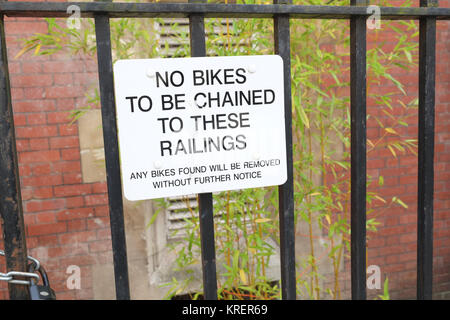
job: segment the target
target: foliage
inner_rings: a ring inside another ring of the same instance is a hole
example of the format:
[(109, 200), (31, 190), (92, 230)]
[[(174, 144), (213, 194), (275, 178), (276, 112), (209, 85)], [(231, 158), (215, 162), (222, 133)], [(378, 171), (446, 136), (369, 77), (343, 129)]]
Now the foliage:
[[(300, 296), (312, 299), (342, 299), (341, 277), (342, 263), (349, 251), (350, 153), (349, 79), (344, 75), (349, 74), (349, 25), (346, 20), (291, 20), (291, 48), (294, 156), (295, 222), (306, 226), (307, 234), (297, 233), (297, 237), (306, 237), (309, 244), (309, 255), (298, 260), (297, 273), (297, 291)], [(223, 192), (214, 196), (214, 209), (219, 215), (215, 222), (216, 249), (219, 265), (219, 296), (223, 299), (280, 299), (280, 289), (267, 272), (276, 254), (279, 229), (277, 214), (278, 202), (277, 187), (265, 188)], [(379, 107), (380, 113), (368, 115), (368, 121), (376, 121), (382, 133), (377, 141), (367, 140), (367, 155), (387, 148), (394, 158), (400, 153), (415, 153), (416, 140), (403, 138), (395, 128), (407, 127), (410, 110), (418, 107), (416, 98), (405, 103), (406, 94), (403, 84), (392, 75), (396, 68), (412, 68), (417, 62), (417, 24), (408, 21), (394, 22), (382, 21), (383, 30), (392, 30), (397, 34), (395, 48), (385, 52), (379, 30), (374, 30), (378, 45), (367, 49), (368, 74), (368, 99)], [(273, 22), (269, 19), (206, 19), (208, 53), (215, 55), (238, 55), (271, 54), (273, 50)], [(167, 56), (170, 50), (169, 45), (162, 45), (152, 31), (150, 19), (123, 19), (111, 19), (112, 45), (115, 59)], [(73, 54), (93, 55), (95, 51), (93, 20), (86, 20), (80, 30), (70, 29), (48, 18), (48, 34), (36, 34), (25, 41), (20, 55), (31, 50), (35, 55), (52, 54), (66, 48)], [(173, 244), (177, 257), (177, 267), (187, 273), (186, 281), (174, 280), (168, 284), (168, 298), (180, 293), (194, 278), (188, 267), (199, 263), (200, 249), (198, 213), (189, 207), (191, 215), (186, 221), (188, 228), (181, 247)], [(367, 192), (367, 228), (370, 236), (377, 228), (377, 216), (392, 205), (408, 206), (398, 197), (384, 198), (374, 192)], [(180, 45), (171, 55), (184, 56), (189, 54), (187, 29), (174, 22), (171, 28), (175, 39)], [(348, 5), (347, 1), (295, 0), (295, 4), (319, 5), (323, 4)], [(371, 89), (386, 83), (392, 83), (397, 90), (381, 94)], [(322, 265), (329, 263), (332, 267), (332, 281), (322, 282), (328, 277), (320, 271)], [(368, 185), (383, 186), (384, 177), (368, 177)], [(89, 97), (90, 105), (98, 105), (98, 92)], [(264, 0), (239, 0), (238, 3), (272, 3)], [(387, 278), (381, 299), (389, 299)], [(75, 110), (74, 117), (80, 116), (83, 110)], [(161, 213), (166, 204), (161, 198)], [(191, 298), (199, 298), (198, 292)], [(409, 6), (410, 0), (403, 4)]]

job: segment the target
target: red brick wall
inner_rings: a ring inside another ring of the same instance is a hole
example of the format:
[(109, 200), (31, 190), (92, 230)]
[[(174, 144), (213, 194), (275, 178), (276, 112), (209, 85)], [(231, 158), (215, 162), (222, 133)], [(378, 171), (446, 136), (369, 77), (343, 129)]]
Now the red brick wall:
[[(382, 197), (389, 199), (394, 196), (398, 197), (409, 207), (404, 209), (401, 205), (387, 207), (380, 203), (376, 205), (384, 209), (378, 218), (380, 225), (377, 233), (370, 233), (370, 238), (368, 242), (368, 265), (374, 264), (380, 266), (383, 277), (387, 276), (389, 279), (391, 298), (416, 298), (417, 243), (417, 156), (411, 153), (394, 158), (388, 149), (384, 148), (368, 155), (367, 169), (369, 175), (376, 178), (380, 175), (384, 177), (384, 185), (380, 188), (376, 182), (369, 187), (369, 191), (379, 192)], [(436, 118), (434, 228), (434, 298), (450, 298), (450, 231), (449, 172), (450, 168), (449, 161), (450, 142), (448, 138), (450, 126), (449, 118), (450, 106), (449, 92), (450, 88), (450, 43), (449, 22), (438, 22), (437, 49), (436, 66), (437, 70), (436, 81)], [(403, 101), (407, 102), (418, 96), (418, 67), (411, 70), (399, 70), (393, 75), (405, 85), (406, 97), (397, 96)], [(408, 119), (408, 128), (398, 126), (394, 128), (403, 137), (407, 139), (418, 139), (418, 125), (417, 110), (409, 112), (413, 116)], [(375, 121), (368, 120), (368, 139), (378, 140), (383, 131)], [(379, 114), (379, 106), (369, 105), (367, 114), (381, 116), (385, 125), (391, 123), (387, 116), (383, 117)], [(392, 113), (400, 116), (404, 110), (397, 104)], [(388, 92), (394, 88), (383, 87), (376, 90)], [(383, 36), (388, 39), (389, 34)]]
[[(70, 125), (70, 111), (85, 104), (85, 93), (97, 84), (97, 69), (95, 57), (91, 59), (63, 54), (35, 57), (27, 54), (17, 59), (14, 58), (20, 49), (19, 39), (29, 36), (35, 32), (47, 32), (46, 22), (42, 19), (19, 19), (5, 18), (14, 115), (22, 192), (22, 196), (29, 254), (41, 260), (47, 271), (53, 287), (56, 291), (59, 299), (93, 299), (91, 271), (93, 264), (111, 262), (111, 249), (106, 187), (105, 183), (82, 183), (79, 140), (77, 123)], [(68, 290), (66, 286), (66, 271), (69, 265), (78, 265), (81, 269), (82, 281), (81, 290)], [(0, 299), (5, 299), (7, 294), (5, 290), (0, 290)], [(6, 288), (5, 282), (0, 282), (0, 289)], [(4, 271), (4, 265), (0, 265), (0, 270)]]
[[(50, 57), (32, 57), (28, 54), (17, 59), (13, 59), (20, 47), (16, 41), (35, 32), (46, 32), (46, 25), (43, 20), (6, 18), (6, 27), (17, 143), (29, 254), (40, 259), (48, 271), (52, 284), (60, 299), (93, 299), (92, 280), (92, 267), (96, 264), (111, 262), (110, 236), (106, 189), (105, 183), (82, 183), (79, 145), (77, 127), (69, 125), (68, 116), (71, 110), (84, 105), (84, 95), (97, 80), (95, 59), (85, 59), (64, 54), (57, 54)], [(374, 177), (384, 176), (385, 185), (381, 188), (372, 183), (369, 190), (378, 192), (385, 197), (399, 196), (408, 206), (407, 210), (399, 206), (392, 206), (377, 218), (381, 224), (377, 233), (371, 234), (368, 243), (368, 265), (375, 264), (380, 266), (383, 277), (389, 277), (392, 298), (414, 298), (416, 282), (416, 236), (417, 158), (410, 154), (393, 158), (388, 150), (379, 150), (368, 155), (368, 174)], [(450, 286), (450, 190), (450, 22), (438, 22), (436, 102), (435, 193), (434, 281), (435, 298), (449, 298)], [(407, 99), (417, 96), (417, 68), (407, 71), (398, 70), (395, 76), (405, 84), (408, 95)], [(82, 278), (82, 290), (70, 290), (66, 289), (67, 268), (70, 264), (81, 266)], [(417, 115), (409, 119), (408, 129), (394, 128), (405, 137), (417, 138)], [(382, 132), (375, 122), (368, 120), (368, 139), (376, 139)], [(7, 299), (6, 285), (0, 281), (0, 299)], [(382, 92), (392, 91), (392, 87), (382, 86), (373, 89)], [(368, 114), (377, 114), (378, 109), (369, 103)], [(440, 0), (441, 6), (450, 7), (450, 2)], [(6, 270), (0, 258), (0, 271)], [(381, 292), (369, 292), (370, 297)], [(348, 280), (344, 289), (348, 291)]]

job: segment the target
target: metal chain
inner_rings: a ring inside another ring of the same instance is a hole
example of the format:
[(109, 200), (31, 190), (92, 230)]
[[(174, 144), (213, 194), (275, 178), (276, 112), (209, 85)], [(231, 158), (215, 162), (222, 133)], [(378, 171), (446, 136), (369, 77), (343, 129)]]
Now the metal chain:
[[(39, 281), (40, 277), (37, 273), (31, 272), (9, 271), (11, 272), (5, 273), (1, 273), (0, 271), (0, 281), (5, 281), (9, 283), (16, 284), (30, 285), (31, 283), (31, 279), (33, 278), (37, 281)], [(38, 271), (40, 267), (40, 263), (37, 259), (30, 256), (27, 256), (28, 260), (32, 261), (32, 266), (33, 264), (34, 271)], [(26, 280), (21, 280), (13, 278), (15, 277), (19, 277), (30, 278), (30, 281)], [(0, 256), (5, 256), (4, 250), (0, 250)]]

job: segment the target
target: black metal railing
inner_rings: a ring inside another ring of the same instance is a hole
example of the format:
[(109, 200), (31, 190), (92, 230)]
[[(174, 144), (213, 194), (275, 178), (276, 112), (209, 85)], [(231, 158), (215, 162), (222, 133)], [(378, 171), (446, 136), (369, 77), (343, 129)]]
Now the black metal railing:
[[(71, 5), (78, 5), (82, 17), (95, 17), (98, 64), (109, 205), (116, 292), (117, 299), (130, 299), (122, 196), (121, 177), (119, 162), (109, 19), (120, 17), (189, 17), (192, 56), (204, 56), (206, 52), (204, 22), (204, 17), (253, 18), (269, 18), (274, 20), (275, 53), (280, 55), (284, 61), (285, 112), (288, 179), (279, 189), (280, 250), (282, 299), (296, 299), (292, 137), (291, 91), (290, 76), (290, 19), (350, 19), (350, 57), (351, 113), (351, 279), (352, 299), (366, 299), (366, 77), (366, 25), (368, 0), (351, 0), (351, 6), (311, 6), (291, 5), (288, 0), (275, 0), (273, 5), (206, 4), (204, 0), (191, 0), (187, 3), (130, 3), (90, 2), (45, 3), (39, 2), (0, 2), (0, 209), (8, 270), (25, 270), (27, 256), (15, 141), (4, 26), (4, 16), (19, 17), (68, 17), (67, 8)], [(417, 299), (432, 299), (433, 217), (433, 190), (435, 66), (436, 40), (436, 19), (450, 19), (450, 8), (438, 8), (438, 0), (420, 0), (420, 7), (412, 8), (380, 7), (381, 20), (407, 20), (414, 19), (420, 21), (419, 67), (419, 149), (418, 172), (418, 216)], [(217, 299), (217, 288), (212, 193), (199, 194), (199, 206), (204, 293), (205, 299)], [(23, 286), (9, 285), (10, 299), (28, 299), (28, 292)]]

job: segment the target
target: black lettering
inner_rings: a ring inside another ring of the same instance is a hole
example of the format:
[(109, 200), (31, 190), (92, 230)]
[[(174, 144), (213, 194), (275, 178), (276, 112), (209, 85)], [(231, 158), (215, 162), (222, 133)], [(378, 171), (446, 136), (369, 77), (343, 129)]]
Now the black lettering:
[(187, 152), (183, 143), (181, 139), (177, 142), (177, 146), (175, 151), (175, 155), (176, 155), (180, 152), (184, 152), (182, 153), (187, 154)]
[(169, 155), (171, 156), (172, 154), (171, 145), (172, 145), (170, 141), (160, 141), (161, 155), (161, 156), (165, 156), (165, 150), (168, 150)]
[(211, 85), (214, 85), (214, 80), (215, 78), (217, 82), (222, 85), (223, 84), (219, 77), (218, 76), (221, 71), (221, 69), (220, 69), (215, 73), (214, 74), (212, 69), (211, 72)]
[(216, 102), (218, 107), (220, 107), (220, 94), (221, 93), (217, 92), (215, 97), (212, 97), (211, 93), (209, 91), (208, 95), (209, 107), (211, 107), (211, 102), (214, 101)]
[(196, 94), (194, 98), (195, 104), (196, 102), (197, 107), (202, 108), (204, 108), (206, 105), (206, 101), (202, 104), (200, 104), (197, 98), (199, 97), (197, 96), (203, 96), (203, 98), (206, 98), (206, 95), (204, 93), (200, 92)]
[[(240, 117), (239, 121), (240, 119), (240, 127), (244, 128), (246, 127), (250, 127), (250, 124), (247, 123), (247, 124), (244, 122), (249, 122), (249, 117), (248, 119), (249, 113), (247, 112), (243, 113), (240, 113), (239, 115)], [(248, 117), (245, 117), (246, 116)]]
[(217, 114), (216, 117), (216, 129), (226, 129), (227, 127), (227, 125), (223, 123), (226, 123), (226, 119), (224, 119), (226, 116), (226, 114)]
[[(152, 108), (152, 100), (149, 96), (143, 95), (138, 100), (138, 106), (141, 111), (146, 112), (150, 111)], [(147, 101), (147, 106), (145, 109), (143, 106), (144, 103), (141, 100), (145, 98), (148, 102)]]
[(228, 116), (229, 123), (228, 127), (232, 129), (239, 127), (238, 115), (235, 113), (230, 113)]
[(195, 130), (198, 131), (198, 119), (202, 116), (200, 115), (197, 115), (189, 117), (193, 119), (194, 119), (195, 125)]
[(203, 85), (205, 81), (203, 74), (204, 74), (202, 70), (193, 70), (193, 80), (194, 86)]
[[(222, 144), (223, 150), (227, 151), (232, 150), (234, 150), (234, 144), (233, 139), (232, 137), (227, 135), (228, 136), (224, 136), (222, 140)], [(225, 142), (226, 144), (225, 139), (226, 141), (228, 137), (228, 141), (230, 138), (231, 140), (226, 146)]]
[[(170, 80), (172, 85), (176, 87), (180, 87), (184, 82), (184, 74), (179, 71), (175, 71), (171, 73)], [(178, 74), (179, 76), (179, 82), (177, 83), (175, 83), (174, 79), (174, 75), (175, 75)]]
[(236, 149), (242, 150), (246, 148), (247, 144), (246, 143), (246, 139), (245, 135), (239, 135), (237, 136), (236, 137)]
[(261, 101), (257, 101), (257, 99), (261, 99), (262, 101), (262, 95), (257, 95), (257, 93), (262, 93), (262, 90), (254, 90), (252, 93), (253, 104), (256, 105), (260, 105), (264, 103)]
[(166, 70), (165, 74), (165, 78), (161, 77), (161, 74), (158, 72), (156, 72), (156, 82), (158, 89), (160, 85), (159, 82), (161, 80), (163, 84), (167, 87), (169, 86), (168, 76), (168, 72)]
[(179, 110), (184, 109), (186, 108), (183, 106), (179, 106), (179, 104), (185, 102), (184, 98), (183, 101), (181, 98), (185, 96), (185, 94), (175, 94), (175, 109)]
[(131, 97), (127, 97), (125, 98), (130, 100), (131, 113), (132, 112), (133, 114), (134, 110), (134, 102), (133, 104), (134, 99), (137, 99), (137, 96), (129, 96)]
[(241, 68), (238, 68), (236, 71), (236, 76), (240, 79), (236, 79), (236, 83), (241, 84), (245, 83), (246, 82), (245, 69)]
[(233, 80), (233, 74), (230, 72), (233, 72), (233, 69), (224, 69), (224, 83), (227, 84), (234, 84), (235, 82)]
[[(264, 103), (266, 104), (270, 104), (274, 102), (275, 98), (275, 94), (273, 90), (269, 89), (265, 90), (264, 91)], [(271, 94), (271, 99), (269, 102), (268, 95), (269, 91)]]
[(234, 106), (230, 93), (228, 91), (224, 93), (226, 94), (225, 95), (222, 102), (222, 107), (224, 107), (226, 103), (230, 104), (230, 106)]
[(157, 121), (161, 121), (162, 127), (162, 132), (165, 133), (166, 133), (165, 121), (169, 119), (170, 118), (157, 118)]
[[(174, 98), (170, 95), (161, 95), (161, 98), (162, 110), (169, 110), (173, 109), (174, 105), (172, 101), (173, 99)], [(166, 107), (166, 106), (168, 103), (169, 107)]]

